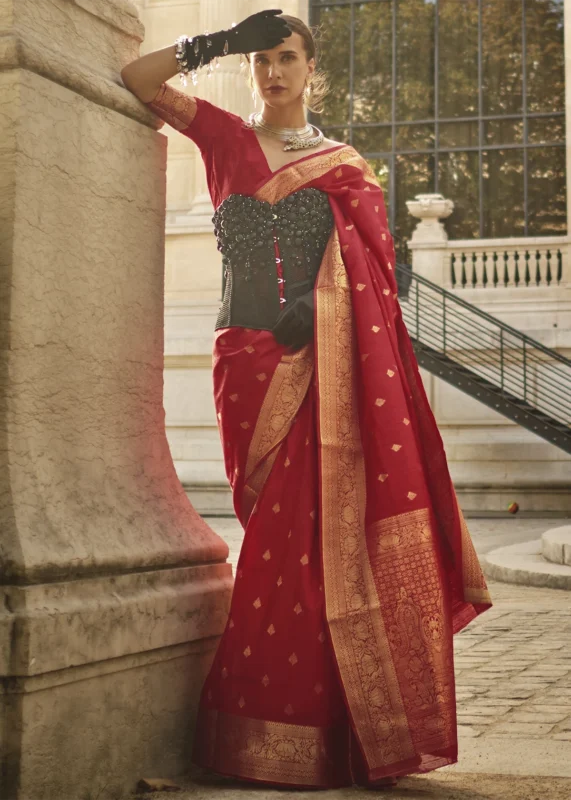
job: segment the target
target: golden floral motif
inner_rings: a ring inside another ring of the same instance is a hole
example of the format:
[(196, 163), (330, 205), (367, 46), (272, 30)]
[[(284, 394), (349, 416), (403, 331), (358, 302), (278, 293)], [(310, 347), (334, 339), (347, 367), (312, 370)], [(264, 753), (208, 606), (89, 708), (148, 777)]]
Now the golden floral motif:
[(271, 556), (270, 550), (269, 549), (265, 551), (262, 557), (263, 557), (263, 559), (267, 561), (270, 560)]
[(257, 609), (259, 609), (260, 608), (262, 604), (261, 599), (259, 596), (253, 603), (253, 606)]
[(309, 563), (309, 558), (307, 554), (304, 554), (300, 559), (301, 564), (305, 566), (306, 565)]
[(446, 622), (446, 611), (429, 509), (424, 508), (377, 521), (368, 527), (368, 537), (377, 541), (372, 561), (374, 573), (382, 580), (386, 603), (395, 609), (389, 633), (398, 674), (401, 682), (404, 703), (410, 719), (414, 721), (414, 739), (417, 746), (433, 741), (437, 735), (442, 747), (454, 737), (454, 685), (450, 620)]
[(267, 633), (271, 636), (275, 634), (275, 628), (273, 624), (269, 624), (271, 625), (267, 628)]

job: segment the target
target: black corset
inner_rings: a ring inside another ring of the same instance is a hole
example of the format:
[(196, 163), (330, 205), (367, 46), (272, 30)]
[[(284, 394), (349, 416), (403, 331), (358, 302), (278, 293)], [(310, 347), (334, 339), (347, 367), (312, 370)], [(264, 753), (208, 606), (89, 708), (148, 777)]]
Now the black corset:
[[(233, 326), (272, 330), (281, 309), (279, 283), (282, 279), (285, 303), (289, 302), (313, 288), (326, 245), (332, 230), (334, 221), (327, 193), (309, 187), (293, 193), (273, 205), (249, 196), (231, 194), (217, 208), (213, 218), (218, 245), (223, 257), (224, 285), (222, 305), (216, 323), (216, 329)], [(278, 263), (274, 247), (274, 234), (277, 240), (284, 279), (279, 278)]]

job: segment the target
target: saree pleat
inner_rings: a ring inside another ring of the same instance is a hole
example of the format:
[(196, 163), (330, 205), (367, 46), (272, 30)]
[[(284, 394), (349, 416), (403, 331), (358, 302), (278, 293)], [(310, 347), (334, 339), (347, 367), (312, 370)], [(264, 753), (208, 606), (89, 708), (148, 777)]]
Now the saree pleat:
[(201, 697), (193, 760), (225, 774), (282, 785), (335, 787), (357, 782), (370, 785), (386, 776), (428, 771), (458, 760), (452, 639), (455, 634), (492, 603), (450, 479), (443, 446), (431, 412), (397, 300), (392, 238), (388, 232), (382, 192), (367, 164), (349, 147), (307, 160), (280, 172), (258, 189), (255, 197), (273, 203), (303, 187), (314, 186), (328, 193), (335, 220), (315, 287), (315, 342), (293, 354), (277, 344), (270, 332), (235, 328), (219, 331), (215, 341), (214, 378), (217, 413), (236, 513), (245, 530), (229, 618)]

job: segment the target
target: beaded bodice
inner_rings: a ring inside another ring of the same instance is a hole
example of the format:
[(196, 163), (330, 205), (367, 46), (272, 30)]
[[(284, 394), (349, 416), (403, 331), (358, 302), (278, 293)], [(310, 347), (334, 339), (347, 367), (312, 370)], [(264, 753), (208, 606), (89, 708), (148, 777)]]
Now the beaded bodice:
[(234, 326), (271, 330), (283, 305), (313, 288), (326, 245), (332, 230), (334, 221), (327, 193), (314, 188), (306, 188), (293, 193), (273, 205), (250, 196), (231, 194), (218, 207), (213, 218), (218, 247), (222, 254), (224, 277), (223, 301), (215, 328)]

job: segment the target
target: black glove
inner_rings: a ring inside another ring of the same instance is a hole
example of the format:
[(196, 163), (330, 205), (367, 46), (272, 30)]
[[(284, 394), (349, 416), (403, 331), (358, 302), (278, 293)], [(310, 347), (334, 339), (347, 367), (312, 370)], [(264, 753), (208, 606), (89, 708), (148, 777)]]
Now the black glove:
[(233, 28), (210, 34), (199, 35), (186, 42), (186, 61), (189, 69), (193, 70), (207, 64), (215, 58), (230, 54), (247, 53), (259, 50), (271, 49), (282, 43), (285, 39), (292, 35), (292, 31), (284, 20), (276, 16), (282, 13), (282, 9), (273, 9), (259, 12), (248, 17)]
[(289, 347), (293, 349), (298, 350), (313, 339), (314, 325), (314, 294), (312, 290), (285, 305), (285, 309), (281, 312), (272, 330), (274, 337), (278, 343)]

